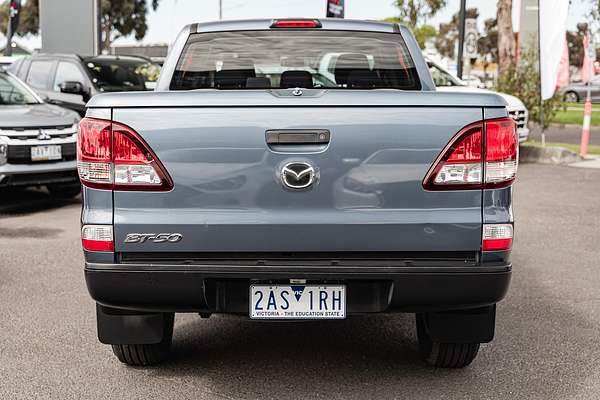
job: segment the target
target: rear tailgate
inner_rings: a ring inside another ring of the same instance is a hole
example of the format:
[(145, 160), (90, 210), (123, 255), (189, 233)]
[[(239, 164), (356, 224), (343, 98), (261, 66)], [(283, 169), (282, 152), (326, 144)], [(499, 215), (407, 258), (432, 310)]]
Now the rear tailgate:
[[(432, 93), (397, 94), (357, 93), (346, 91), (344, 99), (353, 99), (341, 105), (334, 94), (320, 94), (319, 100), (302, 99), (295, 102), (264, 93), (271, 100), (262, 102), (258, 96), (252, 103), (212, 101), (202, 93), (166, 94), (134, 102), (137, 106), (120, 107), (118, 100), (112, 107), (113, 120), (130, 126), (148, 143), (173, 179), (174, 189), (168, 192), (114, 191), (114, 236), (116, 252), (448, 252), (476, 252), (480, 250), (482, 221), (482, 190), (426, 191), (422, 184), (423, 178), (442, 149), (461, 128), (483, 118), (482, 104), (489, 103), (502, 107), (493, 96)], [(272, 146), (267, 144), (266, 133), (270, 130), (330, 131), (329, 145)], [(281, 182), (281, 170), (288, 162), (303, 162), (316, 168), (318, 180), (306, 190), (288, 190)], [(125, 243), (126, 236), (131, 233), (180, 233), (183, 239), (177, 242)]]

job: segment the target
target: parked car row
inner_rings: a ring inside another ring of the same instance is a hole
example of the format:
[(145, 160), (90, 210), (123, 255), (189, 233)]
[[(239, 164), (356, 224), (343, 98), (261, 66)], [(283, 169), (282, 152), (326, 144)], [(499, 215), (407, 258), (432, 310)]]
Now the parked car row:
[(38, 93), (49, 102), (74, 110), (81, 115), (85, 115), (85, 104), (96, 94), (106, 92), (140, 91), (153, 90), (160, 71), (159, 66), (144, 58), (129, 56), (111, 56), (81, 57), (76, 55), (62, 54), (37, 54), (31, 57), (20, 59), (11, 65), (9, 70), (33, 88)]

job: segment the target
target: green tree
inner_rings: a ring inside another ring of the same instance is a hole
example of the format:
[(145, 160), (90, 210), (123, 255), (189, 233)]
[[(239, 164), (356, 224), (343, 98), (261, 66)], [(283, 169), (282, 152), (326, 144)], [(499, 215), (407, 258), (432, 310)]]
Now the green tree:
[[(112, 42), (117, 38), (133, 34), (137, 40), (141, 40), (146, 34), (148, 27), (146, 18), (150, 7), (155, 11), (158, 6), (159, 0), (151, 0), (149, 3), (145, 0), (101, 0), (101, 4), (100, 27), (102, 35), (101, 49), (108, 50)], [(22, 7), (19, 26), (17, 33), (21, 35), (29, 33), (35, 34), (39, 33), (39, 0), (28, 0)], [(6, 32), (6, 25), (8, 21), (9, 0), (0, 3), (0, 32)]]
[(402, 23), (413, 29), (418, 26), (426, 23), (428, 18), (432, 17), (439, 11), (446, 6), (447, 0), (395, 0), (395, 4), (399, 11), (398, 22)]
[[(149, 10), (146, 0), (101, 0), (101, 10), (100, 27), (102, 34), (101, 49), (108, 50), (112, 42), (120, 37), (133, 34), (137, 41), (144, 38), (148, 28), (146, 17)], [(149, 3), (153, 10), (157, 10), (159, 0), (153, 0)]]
[[(22, 5), (18, 28), (16, 34), (23, 35), (30, 33), (37, 34), (39, 30), (39, 0), (29, 0)], [(5, 33), (7, 32), (8, 16), (9, 6), (10, 0), (5, 1), (0, 3), (0, 32)]]
[(581, 67), (583, 63), (584, 55), (583, 39), (588, 28), (588, 24), (584, 23), (578, 23), (577, 26), (577, 31), (567, 31), (567, 39), (569, 54), (569, 64), (572, 66)]
[[(425, 44), (428, 39), (436, 37), (438, 33), (436, 29), (432, 25), (424, 24), (417, 27), (412, 28), (412, 31), (421, 49), (425, 49)], [(397, 17), (390, 17), (383, 20), (385, 22), (402, 24), (403, 22), (401, 18)]]
[[(511, 94), (522, 100), (529, 112), (530, 120), (539, 124), (541, 123), (541, 113), (540, 88), (539, 84), (540, 80), (538, 61), (537, 49), (531, 48), (521, 54), (518, 65), (509, 65), (502, 75), (499, 77), (496, 89), (497, 91)], [(544, 129), (548, 127), (555, 117), (562, 105), (561, 96), (557, 91), (553, 98), (544, 101), (543, 105)]]
[(496, 63), (498, 59), (498, 39), (497, 20), (494, 18), (484, 20), (484, 33), (478, 40), (478, 52), (483, 58), (483, 65), (484, 75), (487, 80), (487, 70), (490, 63)]
[[(439, 33), (436, 38), (435, 45), (439, 53), (444, 56), (450, 58), (455, 58), (455, 45), (458, 39), (459, 31), (459, 13), (457, 12), (452, 17), (451, 21), (447, 23), (440, 23), (439, 28)], [(469, 8), (465, 10), (466, 18), (472, 18), (477, 19), (479, 15), (478, 8)]]

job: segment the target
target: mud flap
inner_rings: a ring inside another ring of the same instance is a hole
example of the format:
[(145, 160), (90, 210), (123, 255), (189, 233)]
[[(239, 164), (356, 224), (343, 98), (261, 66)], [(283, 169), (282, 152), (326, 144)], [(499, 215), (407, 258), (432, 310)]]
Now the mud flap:
[(428, 334), (433, 341), (444, 343), (488, 343), (494, 338), (495, 324), (496, 305), (486, 307), (464, 310), (425, 313), (425, 327)]
[(100, 342), (106, 344), (156, 344), (162, 341), (164, 333), (164, 314), (160, 313), (126, 313), (120, 310), (112, 309), (97, 305), (97, 323), (98, 337)]

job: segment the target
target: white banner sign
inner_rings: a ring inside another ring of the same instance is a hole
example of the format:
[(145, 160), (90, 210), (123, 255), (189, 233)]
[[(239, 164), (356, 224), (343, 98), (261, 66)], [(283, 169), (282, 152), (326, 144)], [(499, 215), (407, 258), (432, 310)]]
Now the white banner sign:
[(545, 100), (552, 98), (556, 88), (559, 66), (562, 55), (565, 38), (569, 3), (569, 0), (539, 0), (540, 7), (539, 11), (540, 29), (540, 54), (541, 76), (541, 85), (542, 99)]

